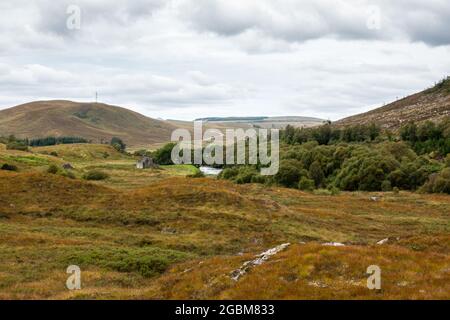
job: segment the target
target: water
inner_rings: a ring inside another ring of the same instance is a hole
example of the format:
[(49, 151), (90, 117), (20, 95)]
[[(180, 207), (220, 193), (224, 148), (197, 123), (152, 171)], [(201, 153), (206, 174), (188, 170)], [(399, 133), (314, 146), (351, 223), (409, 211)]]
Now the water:
[(206, 166), (202, 166), (199, 169), (203, 174), (208, 175), (217, 175), (224, 169), (220, 169)]

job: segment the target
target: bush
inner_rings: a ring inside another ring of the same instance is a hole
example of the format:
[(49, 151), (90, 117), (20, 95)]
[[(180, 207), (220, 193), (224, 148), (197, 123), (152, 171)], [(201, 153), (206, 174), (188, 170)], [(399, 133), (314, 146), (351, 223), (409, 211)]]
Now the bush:
[(10, 171), (18, 171), (18, 167), (14, 165), (11, 165), (6, 163), (4, 164), (0, 167), (1, 170)]
[(60, 174), (63, 176), (71, 179), (75, 179), (76, 177), (73, 172), (65, 170), (65, 171)]
[(53, 151), (49, 153), (51, 154), (49, 155), (56, 157), (58, 157), (58, 153), (54, 151)]
[(278, 173), (274, 176), (275, 182), (283, 186), (288, 187), (296, 187), (301, 177), (304, 172), (302, 172), (302, 164), (300, 161), (293, 159), (289, 159), (280, 161), (280, 167)]
[(113, 137), (111, 140), (110, 144), (118, 151), (121, 152), (125, 152), (126, 146), (126, 145), (121, 139), (117, 137)]
[(133, 154), (133, 156), (138, 157), (148, 156), (150, 155), (150, 151), (149, 153), (148, 151), (144, 149), (142, 149), (135, 151)]
[(312, 192), (316, 195), (333, 195), (333, 194), (330, 190), (326, 189), (324, 189), (320, 188), (322, 189), (317, 189)]
[(309, 169), (309, 176), (314, 182), (316, 187), (318, 187), (322, 185), (325, 175), (324, 177), (324, 173), (323, 170), (322, 170), (320, 162), (316, 160), (311, 165)]
[(153, 153), (153, 159), (156, 164), (163, 165), (173, 165), (172, 158), (171, 160), (172, 149), (177, 145), (174, 143), (168, 143), (161, 148), (157, 150)]
[(47, 173), (51, 174), (55, 174), (58, 173), (58, 168), (57, 166), (52, 164), (52, 166), (51, 164), (47, 170)]
[(336, 195), (340, 194), (340, 189), (334, 186), (330, 188), (329, 189), (330, 193), (331, 191), (331, 195)]
[(310, 191), (314, 190), (315, 186), (315, 184), (314, 180), (308, 178), (304, 176), (304, 177), (301, 178), (299, 183), (298, 186), (299, 189), (305, 191)]
[(235, 178), (235, 182), (239, 184), (242, 184), (251, 183), (254, 178), (258, 175), (258, 173), (255, 168), (251, 167), (242, 167), (238, 169), (240, 170), (239, 171), (238, 175)]
[(439, 174), (435, 174), (431, 175), (429, 179), (422, 188), (421, 191), (424, 191), (430, 193), (445, 193), (450, 194), (450, 168), (444, 168)]
[(398, 187), (394, 187), (392, 190), (394, 194), (399, 194), (399, 190), (400, 191)]
[(28, 147), (24, 142), (16, 141), (11, 141), (13, 142), (9, 142), (6, 146), (7, 149), (10, 150), (28, 151)]
[(381, 186), (381, 190), (385, 192), (392, 191), (392, 189), (391, 182), (388, 180), (386, 180), (382, 182)]
[(187, 176), (189, 178), (201, 178), (205, 177), (204, 173), (199, 170), (195, 173)]
[(107, 173), (100, 171), (94, 170), (92, 170), (83, 175), (83, 179), (88, 180), (93, 180), (95, 181), (104, 180), (110, 177), (109, 176)]

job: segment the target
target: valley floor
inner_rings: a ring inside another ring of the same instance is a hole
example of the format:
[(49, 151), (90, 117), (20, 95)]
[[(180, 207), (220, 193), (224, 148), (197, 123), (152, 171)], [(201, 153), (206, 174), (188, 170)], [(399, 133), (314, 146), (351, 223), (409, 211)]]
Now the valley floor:
[[(332, 196), (259, 185), (238, 185), (211, 178), (186, 178), (196, 169), (192, 167), (175, 167), (139, 171), (133, 168), (134, 160), (116, 153), (110, 149), (101, 149), (70, 152), (69, 147), (59, 147), (58, 156), (44, 155), (52, 150), (37, 149), (30, 153), (0, 150), (0, 162), (13, 162), (19, 166), (19, 173), (0, 171), (0, 299), (268, 299), (450, 299), (450, 197), (446, 195), (424, 195), (406, 192), (395, 193), (343, 193)], [(287, 248), (252, 268), (237, 281), (231, 279), (231, 273), (258, 254), (283, 243), (291, 243)], [(74, 165), (76, 180), (46, 173), (45, 168), (50, 163), (62, 164), (69, 161)], [(68, 291), (66, 267), (77, 264), (81, 269), (81, 290)], [(92, 183), (78, 178), (89, 167), (101, 168), (112, 175), (108, 180)], [(382, 290), (369, 290), (366, 285), (369, 265), (377, 265), (381, 268)], [(346, 246), (323, 246), (327, 242), (340, 242)], [(390, 239), (380, 246), (375, 243), (386, 238)], [(76, 158), (80, 154), (85, 154), (85, 159)]]

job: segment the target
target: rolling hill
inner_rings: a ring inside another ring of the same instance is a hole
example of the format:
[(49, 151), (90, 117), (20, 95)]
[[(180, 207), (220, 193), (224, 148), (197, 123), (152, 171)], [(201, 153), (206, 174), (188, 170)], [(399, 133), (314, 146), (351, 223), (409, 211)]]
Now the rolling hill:
[(418, 93), (409, 96), (379, 108), (367, 112), (342, 119), (334, 123), (336, 126), (345, 126), (363, 124), (376, 123), (385, 128), (394, 129), (398, 129), (401, 125), (411, 121), (420, 123), (427, 120), (438, 121), (446, 116), (450, 116), (450, 77), (443, 80), (433, 87)]
[(41, 101), (28, 103), (0, 111), (0, 135), (8, 135), (13, 134), (21, 138), (33, 138), (49, 136), (79, 136), (97, 142), (108, 141), (115, 136), (122, 138), (129, 145), (147, 145), (170, 140), (171, 132), (177, 128), (168, 122), (152, 119), (127, 109), (100, 103), (81, 103), (69, 101), (57, 100), (53, 101)]

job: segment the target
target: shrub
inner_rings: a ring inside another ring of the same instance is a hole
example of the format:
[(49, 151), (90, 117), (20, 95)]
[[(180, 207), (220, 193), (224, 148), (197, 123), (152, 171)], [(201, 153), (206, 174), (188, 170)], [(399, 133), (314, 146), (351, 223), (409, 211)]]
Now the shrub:
[(143, 149), (142, 149), (135, 151), (133, 154), (133, 156), (138, 157), (149, 156), (150, 154), (147, 150)]
[(55, 174), (58, 173), (58, 167), (56, 165), (52, 164), (52, 166), (51, 164), (47, 170), (47, 173), (51, 174)]
[(314, 190), (315, 186), (315, 184), (314, 180), (308, 178), (304, 176), (304, 177), (301, 178), (299, 183), (298, 185), (299, 190), (310, 191)]
[(53, 151), (49, 153), (51, 154), (49, 155), (56, 157), (58, 157), (58, 153), (54, 151)]
[(258, 173), (255, 168), (251, 167), (241, 167), (240, 169), (239, 167), (239, 172), (235, 179), (236, 183), (241, 184), (251, 183), (254, 178), (254, 177), (258, 175)]
[(126, 148), (126, 144), (119, 138), (117, 137), (113, 137), (111, 140), (110, 144), (118, 151), (120, 152), (124, 152)]
[(421, 191), (424, 191), (430, 193), (445, 193), (450, 194), (450, 168), (444, 168), (439, 174), (435, 174), (431, 175), (429, 179), (421, 189)]
[(238, 167), (232, 167), (230, 168), (226, 168), (219, 174), (219, 178), (225, 179), (232, 180), (238, 175), (239, 171)]
[(296, 187), (302, 175), (302, 163), (297, 160), (291, 159), (286, 160), (282, 160), (280, 163), (280, 167), (278, 173), (273, 177), (277, 183), (286, 187)]
[(172, 150), (176, 145), (175, 143), (168, 143), (161, 148), (157, 150), (153, 153), (153, 159), (156, 164), (163, 165), (172, 165), (173, 163), (171, 158)]
[(109, 176), (107, 173), (100, 171), (96, 170), (92, 170), (83, 175), (83, 179), (88, 180), (93, 180), (95, 181), (104, 180), (110, 177)]
[(399, 194), (399, 190), (400, 191), (398, 187), (394, 187), (392, 190), (394, 194)]
[(329, 191), (331, 192), (331, 195), (336, 195), (340, 194), (340, 189), (334, 186), (333, 185), (330, 189), (329, 187)]
[(385, 192), (389, 191), (393, 191), (392, 190), (391, 182), (388, 180), (384, 180), (381, 185), (381, 190)]
[(13, 142), (9, 142), (6, 146), (7, 149), (10, 150), (28, 151), (28, 147), (24, 142), (16, 141), (11, 141)]
[(65, 170), (60, 174), (63, 176), (71, 179), (75, 179), (76, 177), (73, 172)]
[(176, 262), (182, 261), (192, 256), (183, 252), (172, 250), (156, 248), (138, 248), (134, 249), (102, 247), (101, 248), (89, 249), (73, 248), (73, 250), (69, 250), (64, 258), (65, 264), (75, 264), (83, 267), (95, 265), (101, 267), (120, 272), (135, 272), (145, 277), (151, 277), (156, 276), (162, 273), (171, 265)]
[(324, 173), (323, 170), (322, 170), (320, 162), (316, 160), (311, 165), (309, 169), (309, 176), (314, 182), (316, 187), (318, 187), (322, 185), (325, 175), (324, 177)]
[(189, 178), (201, 178), (205, 177), (204, 173), (199, 170), (195, 173), (187, 176)]
[(9, 171), (18, 171), (18, 167), (14, 165), (11, 165), (6, 163), (2, 165), (0, 169), (2, 170)]
[(317, 189), (312, 192), (316, 195), (330, 195), (334, 194), (329, 190), (327, 189), (324, 189), (320, 188), (322, 189)]

